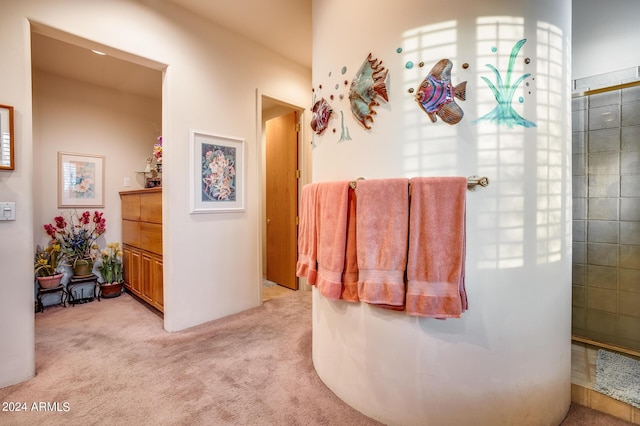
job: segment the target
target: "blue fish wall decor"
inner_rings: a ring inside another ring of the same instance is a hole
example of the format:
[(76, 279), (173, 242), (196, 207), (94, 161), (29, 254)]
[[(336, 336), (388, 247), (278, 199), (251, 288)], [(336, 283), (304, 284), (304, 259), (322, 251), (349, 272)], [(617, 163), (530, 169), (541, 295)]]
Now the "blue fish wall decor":
[(415, 98), (419, 105), (428, 115), (432, 122), (436, 123), (438, 116), (445, 122), (451, 125), (458, 123), (462, 118), (464, 113), (461, 107), (455, 102), (455, 98), (462, 100), (466, 100), (466, 80), (454, 87), (451, 82), (451, 71), (453, 64), (449, 59), (442, 59), (433, 67), (427, 76), (422, 82), (415, 96)]
[(383, 62), (373, 58), (371, 52), (354, 77), (351, 84), (349, 94), (350, 104), (352, 112), (357, 120), (367, 129), (371, 128), (368, 122), (373, 123), (373, 117), (376, 113), (372, 108), (380, 105), (377, 100), (378, 96), (388, 102), (388, 98), (386, 85), (386, 81), (388, 70), (381, 65)]

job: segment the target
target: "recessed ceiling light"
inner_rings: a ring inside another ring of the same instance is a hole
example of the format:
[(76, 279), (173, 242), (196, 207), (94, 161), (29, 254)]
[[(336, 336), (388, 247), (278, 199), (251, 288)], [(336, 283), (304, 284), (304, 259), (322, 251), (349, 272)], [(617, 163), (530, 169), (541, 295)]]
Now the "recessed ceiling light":
[(92, 49), (91, 51), (96, 54), (101, 55), (106, 55), (106, 53), (96, 50)]

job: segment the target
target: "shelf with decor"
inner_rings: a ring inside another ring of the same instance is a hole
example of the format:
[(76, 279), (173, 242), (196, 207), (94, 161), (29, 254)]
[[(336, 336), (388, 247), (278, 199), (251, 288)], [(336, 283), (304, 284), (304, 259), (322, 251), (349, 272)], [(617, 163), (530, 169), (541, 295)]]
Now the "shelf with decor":
[(153, 171), (134, 172), (137, 174), (143, 176), (144, 180), (144, 188), (154, 188), (161, 187), (162, 183), (162, 172), (157, 170), (151, 170)]

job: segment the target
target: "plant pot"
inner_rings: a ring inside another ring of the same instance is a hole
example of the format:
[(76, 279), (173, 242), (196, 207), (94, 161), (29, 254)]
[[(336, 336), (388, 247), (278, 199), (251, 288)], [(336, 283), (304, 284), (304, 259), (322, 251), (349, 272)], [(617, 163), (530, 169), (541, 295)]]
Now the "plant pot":
[(100, 285), (101, 291), (101, 298), (112, 298), (120, 296), (122, 289), (123, 283), (113, 282), (115, 283), (105, 283)]
[(54, 288), (59, 286), (62, 278), (64, 274), (60, 273), (55, 275), (42, 277), (36, 277), (38, 282), (39, 286), (44, 289), (49, 289)]
[(73, 277), (76, 278), (86, 277), (92, 275), (93, 267), (93, 261), (85, 259), (80, 259), (75, 261), (73, 265)]

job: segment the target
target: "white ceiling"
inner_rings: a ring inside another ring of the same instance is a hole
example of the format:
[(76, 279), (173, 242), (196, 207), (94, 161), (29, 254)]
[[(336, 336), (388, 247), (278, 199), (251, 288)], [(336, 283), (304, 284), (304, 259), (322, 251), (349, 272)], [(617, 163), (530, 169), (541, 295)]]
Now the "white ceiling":
[(312, 19), (311, 0), (169, 0), (169, 1), (211, 21), (222, 27), (241, 34), (258, 43), (279, 53), (283, 56), (311, 69)]
[[(307, 68), (311, 69), (311, 0), (167, 0), (202, 17), (221, 27), (240, 34), (258, 43)], [(161, 99), (161, 75), (159, 71), (110, 56), (100, 56), (83, 47), (34, 32), (32, 36), (32, 66), (37, 69), (102, 86), (153, 98)]]
[(100, 56), (85, 48), (36, 33), (32, 33), (32, 67), (35, 69), (104, 87), (156, 99), (161, 99), (162, 75), (160, 71), (110, 56)]

